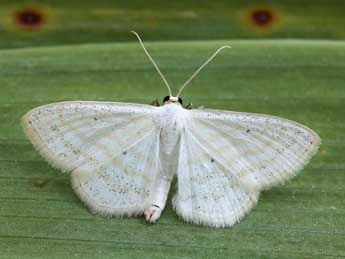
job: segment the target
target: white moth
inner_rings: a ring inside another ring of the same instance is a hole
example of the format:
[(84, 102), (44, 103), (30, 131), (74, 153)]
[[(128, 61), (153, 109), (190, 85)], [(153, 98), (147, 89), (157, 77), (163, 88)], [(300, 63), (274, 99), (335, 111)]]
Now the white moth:
[(71, 172), (71, 181), (74, 190), (79, 197), (93, 212), (106, 216), (128, 216), (144, 214), (148, 222), (156, 222), (165, 206), (172, 179), (177, 175), (177, 189), (173, 199), (173, 206), (177, 214), (187, 221), (214, 227), (228, 227), (240, 221), (257, 203), (261, 191), (283, 183), (297, 174), (317, 151), (320, 141), (319, 136), (310, 129), (293, 121), (268, 115), (217, 110), (197, 109), (188, 110), (182, 107), (182, 101), (179, 97), (183, 89), (206, 64), (218, 54), (225, 46), (216, 51), (186, 82), (175, 97), (171, 93), (169, 85), (143, 44), (138, 34), (134, 33), (138, 38), (141, 45), (170, 91), (162, 106), (156, 107), (148, 105), (110, 102), (77, 101), (48, 104), (31, 110), (23, 117), (22, 122), (26, 134), (41, 155), (56, 168)]

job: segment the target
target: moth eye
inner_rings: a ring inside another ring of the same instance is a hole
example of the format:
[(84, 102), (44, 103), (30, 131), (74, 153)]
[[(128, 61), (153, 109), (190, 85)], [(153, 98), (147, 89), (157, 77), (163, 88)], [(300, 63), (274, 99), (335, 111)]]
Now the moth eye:
[(127, 153), (127, 151), (125, 151), (121, 154), (126, 155)]
[(170, 98), (170, 96), (167, 96), (163, 98), (163, 103), (169, 100)]
[(211, 164), (212, 163), (215, 161), (212, 157), (210, 160)]
[(250, 131), (250, 129), (247, 129), (246, 132), (249, 133)]

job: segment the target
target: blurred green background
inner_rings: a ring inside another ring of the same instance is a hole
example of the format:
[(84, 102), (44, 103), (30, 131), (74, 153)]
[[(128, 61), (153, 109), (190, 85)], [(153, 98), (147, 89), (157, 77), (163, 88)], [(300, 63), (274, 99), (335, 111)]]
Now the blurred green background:
[(97, 1), (83, 0), (65, 1), (61, 0), (41, 1), (15, 1), (3, 0), (0, 5), (1, 23), (0, 32), (1, 38), (0, 47), (5, 48), (21, 47), (43, 45), (51, 45), (128, 41), (136, 40), (128, 32), (134, 29), (141, 33), (146, 40), (199, 40), (241, 38), (282, 38), (345, 39), (345, 2), (341, 0), (333, 0), (325, 1), (321, 0), (257, 1), (248, 0), (238, 1), (194, 1), (190, 0), (178, 1), (124, 1), (109, 1), (101, 0)]
[[(345, 88), (345, 30), (344, 1), (244, 1), (54, 1), (0, 1), (0, 224), (0, 258), (272, 258), (344, 258), (345, 198), (344, 186), (345, 174)], [(263, 192), (257, 207), (236, 226), (226, 229), (216, 229), (197, 226), (181, 221), (173, 211), (170, 200), (159, 222), (154, 225), (145, 224), (143, 218), (106, 219), (91, 214), (77, 198), (71, 188), (68, 175), (52, 168), (38, 155), (24, 135), (19, 122), (22, 115), (32, 108), (51, 102), (70, 100), (89, 100), (149, 103), (156, 98), (160, 99), (166, 95), (166, 89), (130, 30), (136, 30), (143, 38), (147, 47), (176, 92), (179, 86), (221, 45), (230, 44), (233, 48), (222, 52), (192, 83), (183, 94), (184, 101), (210, 108), (271, 114), (291, 119), (309, 126), (321, 136), (323, 143), (319, 152), (300, 175), (285, 185)]]

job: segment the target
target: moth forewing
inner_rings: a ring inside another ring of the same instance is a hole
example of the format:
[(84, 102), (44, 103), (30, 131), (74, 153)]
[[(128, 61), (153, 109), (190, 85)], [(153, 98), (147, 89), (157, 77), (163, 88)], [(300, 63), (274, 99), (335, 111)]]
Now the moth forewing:
[(117, 103), (93, 102), (81, 102), (64, 102), (38, 107), (31, 111), (23, 117), (23, 125), (28, 137), (44, 158), (59, 169), (72, 172), (73, 187), (77, 194), (88, 206), (93, 211), (103, 215), (116, 216), (136, 214), (143, 211), (145, 202), (153, 192), (150, 188), (157, 177), (160, 161), (150, 155), (158, 152), (158, 142), (159, 132), (152, 119), (155, 107), (146, 105)]
[(217, 152), (219, 158), (223, 164), (236, 171), (236, 174), (247, 182), (252, 188), (262, 190), (285, 182), (296, 175), (309, 162), (311, 158), (317, 151), (321, 142), (319, 136), (313, 131), (307, 127), (298, 123), (285, 119), (269, 115), (235, 112), (212, 110), (193, 110), (193, 120), (198, 131), (195, 132), (195, 138), (203, 142), (210, 152)]

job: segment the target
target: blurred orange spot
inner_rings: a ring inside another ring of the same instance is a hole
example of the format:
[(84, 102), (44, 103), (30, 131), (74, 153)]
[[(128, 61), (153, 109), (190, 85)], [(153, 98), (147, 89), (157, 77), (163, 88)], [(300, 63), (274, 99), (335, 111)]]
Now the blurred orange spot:
[(245, 13), (245, 19), (248, 25), (255, 30), (261, 32), (268, 32), (270, 31), (278, 25), (281, 19), (281, 16), (278, 10), (272, 7), (268, 6), (262, 6), (258, 7), (253, 7), (248, 9)]
[(266, 26), (270, 25), (273, 21), (273, 14), (270, 10), (260, 9), (258, 10), (254, 10), (251, 14), (251, 18), (253, 22), (254, 23), (258, 26)]
[(17, 10), (14, 14), (15, 21), (17, 25), (24, 29), (31, 30), (37, 29), (39, 28), (46, 23), (46, 16), (43, 11), (37, 8), (33, 8), (27, 7), (26, 8), (19, 10)]

